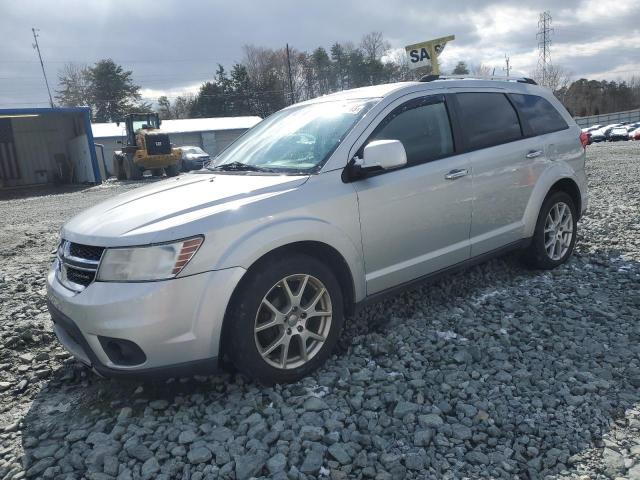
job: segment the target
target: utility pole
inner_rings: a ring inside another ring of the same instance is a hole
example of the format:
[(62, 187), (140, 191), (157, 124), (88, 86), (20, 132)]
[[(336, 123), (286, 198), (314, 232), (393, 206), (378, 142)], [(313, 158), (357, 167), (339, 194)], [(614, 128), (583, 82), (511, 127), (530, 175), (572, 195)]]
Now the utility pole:
[(37, 50), (37, 51), (41, 66), (45, 82), (48, 93), (51, 108), (54, 108), (54, 106), (46, 74), (38, 42), (37, 37), (38, 39), (38, 34), (35, 32), (40, 31), (32, 27), (32, 31), (35, 43), (31, 45)]
[(291, 70), (290, 53), (289, 47), (287, 42), (286, 47), (286, 53), (288, 72), (288, 77), (290, 93), (290, 102), (291, 104), (295, 103), (293, 88), (292, 74)]
[(538, 74), (541, 80), (542, 85), (547, 85), (547, 76), (548, 68), (551, 62), (550, 55), (551, 39), (551, 35), (553, 32), (553, 28), (551, 28), (552, 18), (549, 11), (545, 11), (539, 15), (537, 39), (538, 41), (539, 56), (538, 61)]
[(510, 59), (508, 55), (506, 53), (505, 55), (505, 59), (506, 67), (502, 69), (506, 71), (506, 77), (509, 78), (510, 76), (510, 72), (512, 68), (511, 66), (510, 68)]

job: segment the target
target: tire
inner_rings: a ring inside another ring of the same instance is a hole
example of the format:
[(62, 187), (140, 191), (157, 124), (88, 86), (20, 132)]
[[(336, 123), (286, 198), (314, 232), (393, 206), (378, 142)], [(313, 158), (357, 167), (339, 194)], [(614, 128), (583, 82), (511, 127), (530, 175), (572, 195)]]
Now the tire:
[(143, 170), (138, 167), (133, 161), (133, 157), (127, 154), (124, 159), (123, 163), (125, 168), (124, 169), (126, 173), (126, 180), (138, 180), (142, 178)]
[[(528, 266), (539, 269), (552, 269), (566, 262), (573, 252), (577, 235), (577, 213), (575, 204), (571, 196), (561, 190), (549, 194), (545, 200), (540, 210), (531, 244), (525, 252), (523, 258)], [(554, 220), (558, 218), (560, 214), (561, 229)], [(553, 236), (556, 240), (551, 243)], [(570, 214), (570, 220), (566, 214)]]
[[(268, 259), (249, 272), (239, 286), (227, 316), (228, 328), (225, 339), (229, 341), (227, 350), (235, 367), (244, 374), (266, 385), (294, 382), (304, 377), (324, 363), (337, 343), (344, 321), (343, 295), (339, 283), (331, 270), (315, 258), (302, 254), (295, 253), (282, 258)], [(309, 312), (321, 312), (329, 315), (308, 315)], [(307, 359), (302, 353), (302, 345), (306, 345)], [(290, 295), (286, 290), (284, 282), (288, 285)], [(283, 360), (286, 347), (286, 361)], [(314, 303), (316, 295), (319, 299)]]
[(174, 177), (178, 175), (179, 175), (180, 171), (180, 163), (176, 164), (165, 167), (165, 172), (168, 177)]
[(123, 157), (114, 155), (113, 160), (113, 164), (115, 171), (116, 176), (118, 180), (126, 180), (126, 173), (124, 170), (123, 161)]
[(151, 172), (152, 176), (155, 177), (161, 177), (163, 174), (163, 169), (161, 168), (157, 168), (159, 169), (152, 169)]

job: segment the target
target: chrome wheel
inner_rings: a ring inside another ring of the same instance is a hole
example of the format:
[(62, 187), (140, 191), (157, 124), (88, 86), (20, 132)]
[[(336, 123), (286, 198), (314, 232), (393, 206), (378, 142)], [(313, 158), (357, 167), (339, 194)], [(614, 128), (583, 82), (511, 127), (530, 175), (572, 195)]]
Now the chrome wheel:
[(272, 366), (282, 369), (293, 369), (304, 365), (320, 351), (331, 329), (332, 317), (332, 307), (330, 295), (321, 281), (311, 275), (296, 274), (287, 276), (274, 285), (263, 298), (256, 314), (254, 325), (254, 336), (257, 349), (265, 362)]
[(546, 217), (544, 231), (544, 244), (547, 255), (552, 260), (557, 261), (563, 258), (571, 246), (573, 238), (573, 219), (571, 211), (568, 205), (563, 202), (557, 202), (551, 209)]

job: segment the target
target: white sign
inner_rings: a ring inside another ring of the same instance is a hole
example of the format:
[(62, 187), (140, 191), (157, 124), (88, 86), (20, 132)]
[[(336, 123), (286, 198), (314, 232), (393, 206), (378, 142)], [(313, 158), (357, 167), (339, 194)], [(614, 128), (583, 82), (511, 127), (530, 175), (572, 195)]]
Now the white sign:
[(438, 73), (437, 57), (441, 54), (448, 42), (455, 39), (455, 36), (451, 35), (452, 36), (443, 37), (407, 46), (405, 48), (409, 61), (409, 67), (414, 69), (430, 65), (432, 65), (434, 73)]

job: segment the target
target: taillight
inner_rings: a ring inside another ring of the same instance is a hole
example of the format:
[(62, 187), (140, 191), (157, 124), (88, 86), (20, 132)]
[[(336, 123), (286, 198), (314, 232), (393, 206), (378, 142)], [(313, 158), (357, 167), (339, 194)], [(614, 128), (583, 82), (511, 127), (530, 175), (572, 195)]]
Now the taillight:
[(589, 137), (588, 133), (584, 132), (581, 132), (580, 136), (580, 140), (582, 145), (585, 149), (589, 142)]

